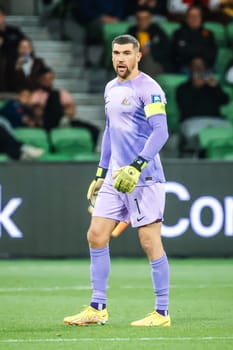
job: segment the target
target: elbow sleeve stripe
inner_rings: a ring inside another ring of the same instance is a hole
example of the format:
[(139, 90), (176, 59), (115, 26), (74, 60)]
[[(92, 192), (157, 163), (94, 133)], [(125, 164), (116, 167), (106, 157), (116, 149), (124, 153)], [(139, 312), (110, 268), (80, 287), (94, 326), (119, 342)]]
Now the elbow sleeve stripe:
[(157, 103), (152, 103), (145, 106), (144, 108), (145, 114), (147, 119), (154, 115), (161, 114), (162, 114), (166, 115), (165, 104), (161, 102), (155, 102)]

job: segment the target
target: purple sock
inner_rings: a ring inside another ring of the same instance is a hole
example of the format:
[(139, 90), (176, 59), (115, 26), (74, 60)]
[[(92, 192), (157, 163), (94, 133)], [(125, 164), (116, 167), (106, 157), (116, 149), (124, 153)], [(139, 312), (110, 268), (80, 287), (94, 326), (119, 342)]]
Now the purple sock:
[(98, 310), (104, 310), (106, 308), (106, 304), (97, 303), (93, 302), (91, 302), (90, 306), (95, 309)]
[(168, 310), (161, 310), (157, 309), (156, 311), (161, 315), (164, 316), (168, 316)]
[(108, 278), (110, 270), (110, 263), (109, 246), (100, 249), (90, 248), (90, 257), (91, 259), (90, 272), (92, 288), (93, 292), (92, 293), (92, 297), (91, 302), (93, 303), (102, 304), (106, 304), (106, 294)]
[(151, 265), (152, 269), (151, 273), (154, 291), (156, 297), (155, 310), (157, 310), (161, 315), (163, 311), (168, 311), (169, 297), (169, 267), (168, 260), (166, 255), (165, 253), (162, 257), (156, 260), (151, 261)]

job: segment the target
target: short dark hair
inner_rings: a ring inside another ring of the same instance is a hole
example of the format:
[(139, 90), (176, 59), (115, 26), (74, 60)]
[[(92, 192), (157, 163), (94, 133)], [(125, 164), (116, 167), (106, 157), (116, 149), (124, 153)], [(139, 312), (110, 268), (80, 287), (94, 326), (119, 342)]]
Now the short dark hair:
[(38, 77), (40, 77), (48, 73), (54, 73), (54, 72), (51, 67), (45, 66), (43, 66), (38, 72)]
[(186, 15), (190, 13), (193, 9), (195, 9), (199, 10), (202, 17), (203, 17), (203, 9), (200, 5), (196, 4), (192, 4), (194, 5), (190, 5), (187, 10), (186, 13)]
[(145, 5), (140, 5), (138, 6), (137, 6), (134, 13), (135, 13), (135, 15), (140, 12), (148, 12), (151, 16), (153, 13), (150, 7)]
[(138, 50), (139, 52), (140, 46), (140, 45), (137, 39), (133, 36), (128, 34), (123, 34), (125, 35), (121, 35), (114, 38), (112, 42), (112, 48), (114, 44), (124, 45), (127, 44), (132, 44), (134, 48)]

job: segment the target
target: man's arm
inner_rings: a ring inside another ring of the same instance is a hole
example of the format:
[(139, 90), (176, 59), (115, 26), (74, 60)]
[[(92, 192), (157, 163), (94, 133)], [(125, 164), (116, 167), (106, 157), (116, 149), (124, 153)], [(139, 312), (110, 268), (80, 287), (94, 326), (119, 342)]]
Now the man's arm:
[(90, 205), (88, 209), (90, 213), (92, 213), (98, 193), (103, 184), (108, 168), (111, 154), (110, 139), (109, 129), (109, 125), (108, 118), (106, 124), (106, 125), (102, 141), (101, 152), (101, 156), (98, 168), (97, 167), (96, 175), (95, 179), (92, 181), (88, 189), (87, 195), (87, 199), (89, 200)]
[(139, 154), (139, 156), (146, 160), (147, 162), (154, 158), (156, 154), (160, 151), (166, 142), (168, 138), (168, 132), (166, 116), (163, 114), (159, 114), (157, 115), (152, 115), (148, 120), (149, 123), (152, 129), (151, 135), (150, 135), (145, 144), (143, 149)]
[(109, 126), (109, 122), (107, 118), (105, 130), (103, 135), (101, 149), (101, 155), (99, 165), (99, 167), (106, 169), (108, 169), (111, 155), (111, 148), (110, 137)]

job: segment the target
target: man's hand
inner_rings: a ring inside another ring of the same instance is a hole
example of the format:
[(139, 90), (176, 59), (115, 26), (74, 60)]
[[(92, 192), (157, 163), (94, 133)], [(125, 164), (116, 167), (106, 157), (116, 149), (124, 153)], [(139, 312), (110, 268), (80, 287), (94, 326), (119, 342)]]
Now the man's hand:
[(125, 193), (125, 192), (129, 193), (133, 192), (133, 191), (135, 187), (138, 182), (140, 175), (140, 171), (138, 170), (134, 167), (130, 165), (123, 167), (116, 171), (113, 176), (114, 182), (114, 187), (117, 191)]
[(113, 178), (115, 180), (113, 185), (116, 190), (123, 193), (132, 193), (139, 180), (140, 175), (142, 170), (146, 167), (147, 163), (148, 162), (144, 159), (140, 157), (136, 158), (132, 164), (123, 167), (118, 170), (114, 173)]
[(96, 199), (99, 191), (103, 184), (104, 180), (103, 178), (99, 178), (97, 179), (92, 181), (88, 189), (87, 195), (87, 199), (89, 200), (91, 206), (94, 207), (95, 205)]
[[(96, 175), (96, 179), (92, 181), (88, 189), (87, 196), (87, 198), (89, 202), (91, 207), (94, 208), (97, 196), (99, 191), (102, 186), (106, 175), (107, 169), (106, 169), (99, 167), (98, 167)], [(89, 210), (90, 211), (91, 211), (90, 207)]]

